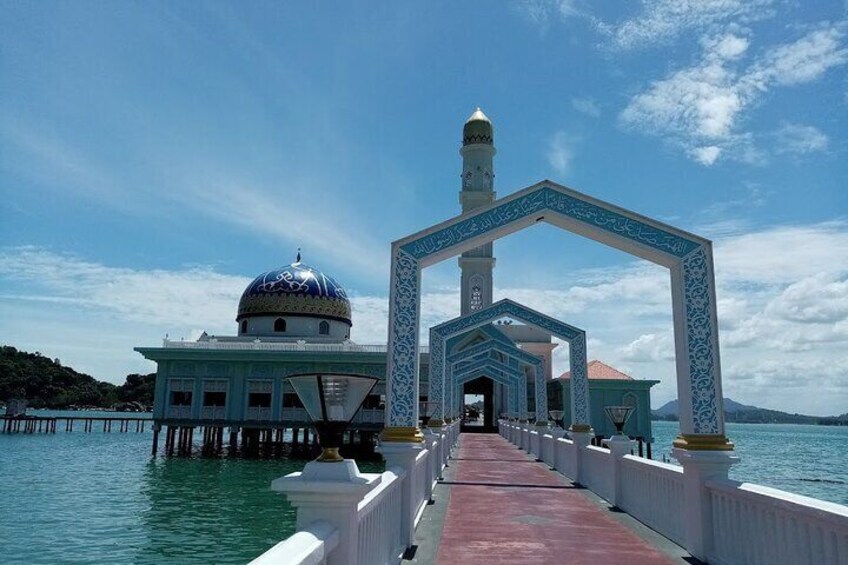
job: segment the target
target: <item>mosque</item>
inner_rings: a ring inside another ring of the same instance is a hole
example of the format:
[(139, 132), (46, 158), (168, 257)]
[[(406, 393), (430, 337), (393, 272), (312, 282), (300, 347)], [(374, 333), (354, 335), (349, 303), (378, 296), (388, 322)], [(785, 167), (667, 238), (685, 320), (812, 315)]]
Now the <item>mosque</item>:
[[(352, 428), (362, 438), (371, 438), (383, 428), (387, 353), (386, 345), (362, 345), (349, 340), (353, 320), (351, 305), (343, 286), (330, 274), (302, 262), (299, 252), (295, 263), (262, 273), (247, 286), (239, 301), (236, 315), (237, 335), (231, 336), (202, 334), (198, 341), (165, 340), (161, 347), (139, 347), (134, 349), (157, 364), (154, 406), (154, 454), (158, 449), (159, 430), (166, 429), (166, 453), (191, 446), (195, 427), (203, 430), (203, 445), (223, 446), (225, 428), (229, 430), (229, 442), (233, 447), (242, 433), (242, 444), (282, 442), (284, 430), (303, 430), (306, 442), (309, 425), (307, 413), (284, 378), (290, 375), (309, 372), (353, 373), (377, 376), (380, 380), (353, 421)], [(462, 163), (460, 200), (463, 214), (495, 201), (493, 160), (496, 153), (492, 123), (479, 108), (464, 123), (461, 149)], [(650, 442), (650, 388), (659, 381), (637, 381), (605, 365), (597, 365), (594, 376), (590, 362), (589, 389), (592, 402), (592, 427), (600, 434), (608, 436), (612, 426), (604, 420), (603, 405), (627, 403), (637, 409), (625, 432)], [(454, 353), (486, 340), (505, 340), (542, 360), (551, 407), (569, 407), (567, 378), (553, 379), (552, 352), (557, 345), (548, 333), (529, 325), (507, 322), (487, 325), (447, 340), (445, 352)], [(461, 316), (493, 304), (494, 246), (489, 243), (460, 256)], [(462, 393), (484, 396), (484, 428), (495, 430), (497, 416), (508, 411), (505, 386), (481, 376), (465, 384)], [(428, 393), (429, 351), (420, 347), (420, 399), (425, 401)], [(527, 368), (528, 391), (532, 391), (534, 375)], [(533, 392), (527, 395), (527, 409), (534, 409)]]

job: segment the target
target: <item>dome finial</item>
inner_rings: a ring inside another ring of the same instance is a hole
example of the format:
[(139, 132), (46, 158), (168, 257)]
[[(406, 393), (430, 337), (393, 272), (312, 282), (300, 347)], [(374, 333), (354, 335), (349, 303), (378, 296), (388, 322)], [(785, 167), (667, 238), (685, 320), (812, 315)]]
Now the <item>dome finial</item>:
[(298, 248), (297, 254), (296, 256), (296, 260), (294, 264), (296, 265), (300, 263), (301, 263), (301, 248)]
[(478, 144), (484, 144), (493, 145), (493, 127), (491, 122), (478, 105), (475, 110), (465, 123), (463, 130), (463, 145)]

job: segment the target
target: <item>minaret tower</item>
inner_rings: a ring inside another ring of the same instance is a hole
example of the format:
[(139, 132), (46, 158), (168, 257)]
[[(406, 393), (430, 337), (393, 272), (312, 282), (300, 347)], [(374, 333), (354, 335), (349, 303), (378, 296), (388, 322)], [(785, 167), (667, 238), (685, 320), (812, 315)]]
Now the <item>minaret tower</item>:
[[(493, 160), (496, 150), (493, 144), (493, 126), (489, 119), (478, 107), (465, 123), (463, 130), (463, 145), (460, 151), (463, 160), (462, 181), (460, 199), (463, 213), (489, 204), (495, 200)], [(462, 254), (459, 263), (461, 270), (461, 314), (464, 315), (472, 311), (481, 309), (492, 304), (493, 278), (493, 270), (495, 263), (493, 256), (493, 244), (489, 243)]]

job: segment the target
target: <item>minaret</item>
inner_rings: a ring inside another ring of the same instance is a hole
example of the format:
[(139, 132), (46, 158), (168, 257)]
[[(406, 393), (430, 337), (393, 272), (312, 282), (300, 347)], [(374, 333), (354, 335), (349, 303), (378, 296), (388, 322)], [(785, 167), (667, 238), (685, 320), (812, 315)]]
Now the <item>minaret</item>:
[[(465, 123), (463, 130), (463, 145), (460, 152), (463, 159), (462, 186), (460, 193), (460, 201), (463, 213), (486, 205), (494, 201), (495, 195), (493, 188), (494, 175), (493, 160), (496, 150), (493, 144), (493, 125), (479, 107)], [(459, 260), (461, 271), (461, 315), (492, 305), (492, 300), (494, 259), (492, 242), (464, 253)]]

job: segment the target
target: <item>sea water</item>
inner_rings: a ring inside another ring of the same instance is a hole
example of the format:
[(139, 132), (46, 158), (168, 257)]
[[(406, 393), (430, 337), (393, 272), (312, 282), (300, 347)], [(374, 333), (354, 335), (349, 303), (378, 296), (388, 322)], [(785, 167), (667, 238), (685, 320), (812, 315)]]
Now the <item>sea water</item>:
[[(61, 563), (177, 563), (194, 564), (247, 562), (294, 532), (295, 512), (283, 497), (269, 490), (272, 479), (302, 468), (303, 461), (209, 458), (150, 457), (152, 435), (149, 427), (142, 433), (104, 432), (96, 424), (92, 433), (83, 433), (79, 425), (69, 434), (59, 424), (56, 434), (0, 434), (0, 555), (2, 563), (50, 564)], [(731, 472), (732, 477), (848, 505), (848, 428), (813, 426), (728, 424), (727, 435), (736, 442), (741, 461)], [(661, 458), (678, 432), (676, 422), (654, 422), (655, 456)], [(377, 470), (362, 464), (363, 470)]]

